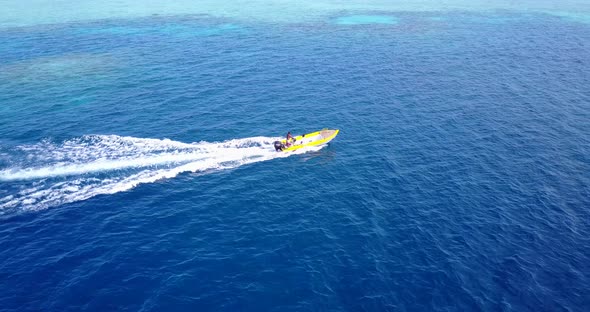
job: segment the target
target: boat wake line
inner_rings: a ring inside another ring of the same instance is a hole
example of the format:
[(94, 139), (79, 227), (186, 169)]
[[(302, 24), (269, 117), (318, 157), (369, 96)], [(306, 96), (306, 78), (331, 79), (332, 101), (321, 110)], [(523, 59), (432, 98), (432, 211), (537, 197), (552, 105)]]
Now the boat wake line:
[(36, 210), (87, 199), (100, 194), (112, 194), (129, 190), (140, 184), (154, 182), (161, 179), (172, 178), (183, 172), (210, 172), (238, 167), (243, 165), (321, 149), (321, 147), (315, 147), (292, 153), (276, 153), (273, 143), (278, 138), (268, 137), (256, 137), (237, 139), (215, 143), (206, 142), (186, 143), (165, 139), (156, 139), (125, 137), (113, 135), (90, 135), (66, 141), (60, 144), (49, 142), (19, 146), (10, 150), (0, 149), (0, 215), (15, 210)]

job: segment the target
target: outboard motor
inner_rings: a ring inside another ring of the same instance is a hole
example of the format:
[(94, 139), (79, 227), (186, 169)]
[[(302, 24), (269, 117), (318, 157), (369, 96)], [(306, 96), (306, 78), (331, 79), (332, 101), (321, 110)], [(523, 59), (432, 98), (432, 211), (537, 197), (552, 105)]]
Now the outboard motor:
[(282, 151), (284, 147), (284, 145), (279, 141), (275, 141), (274, 144), (275, 150), (278, 151)]

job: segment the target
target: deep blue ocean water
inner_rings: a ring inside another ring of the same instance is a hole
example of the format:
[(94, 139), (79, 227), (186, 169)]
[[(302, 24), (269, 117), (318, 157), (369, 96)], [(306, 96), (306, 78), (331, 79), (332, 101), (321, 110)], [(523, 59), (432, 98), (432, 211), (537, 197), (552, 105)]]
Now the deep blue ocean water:
[[(248, 22), (197, 15), (114, 19), (0, 29), (0, 311), (590, 311), (590, 23), (557, 16), (504, 11), (479, 13), (360, 12), (300, 23)], [(272, 141), (287, 132), (304, 133), (328, 127), (342, 130), (336, 139), (324, 147), (285, 157), (272, 151)]]

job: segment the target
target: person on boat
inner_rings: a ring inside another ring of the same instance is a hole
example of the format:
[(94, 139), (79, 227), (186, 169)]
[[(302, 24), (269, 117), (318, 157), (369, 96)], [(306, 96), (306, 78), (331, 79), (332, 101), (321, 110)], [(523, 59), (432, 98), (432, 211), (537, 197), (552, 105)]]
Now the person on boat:
[(285, 144), (287, 147), (290, 146), (292, 141), (293, 141), (293, 136), (292, 138), (291, 132), (288, 132), (286, 138), (286, 144)]

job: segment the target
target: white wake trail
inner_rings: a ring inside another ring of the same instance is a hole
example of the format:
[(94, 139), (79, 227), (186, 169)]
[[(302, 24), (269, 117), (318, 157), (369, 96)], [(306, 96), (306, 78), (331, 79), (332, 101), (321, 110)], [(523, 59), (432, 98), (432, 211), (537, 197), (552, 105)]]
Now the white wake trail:
[[(0, 183), (12, 187), (7, 191), (1, 191), (9, 194), (0, 198), (0, 214), (10, 209), (36, 210), (87, 199), (96, 195), (111, 194), (128, 190), (140, 184), (151, 183), (161, 179), (172, 178), (183, 172), (204, 172), (234, 168), (247, 164), (304, 153), (311, 149), (305, 149), (290, 153), (278, 153), (274, 150), (273, 143), (277, 138), (267, 137), (254, 137), (215, 143), (206, 142), (186, 143), (168, 140), (136, 138), (111, 135), (97, 135), (83, 137), (56, 144), (47, 141), (32, 145), (19, 146), (13, 154), (6, 159), (0, 159), (9, 164), (7, 168), (0, 170)], [(315, 147), (310, 150), (317, 150), (322, 147)]]

